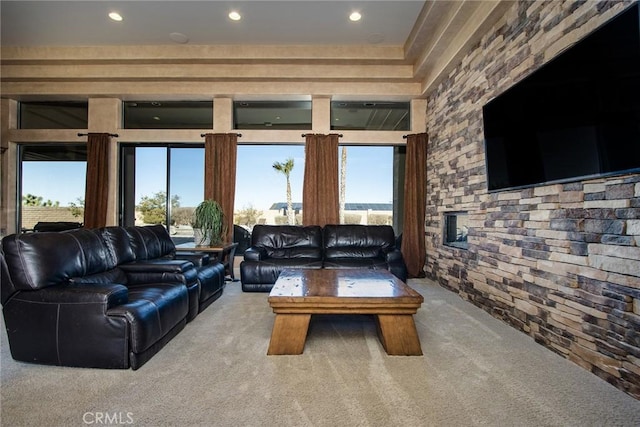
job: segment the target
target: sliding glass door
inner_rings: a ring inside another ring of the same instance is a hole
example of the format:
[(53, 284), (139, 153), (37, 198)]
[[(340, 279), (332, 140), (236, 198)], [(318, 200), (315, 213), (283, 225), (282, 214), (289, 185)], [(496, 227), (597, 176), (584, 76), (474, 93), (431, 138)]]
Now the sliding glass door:
[(170, 232), (176, 244), (192, 240), (193, 234), (190, 222), (193, 211), (203, 198), (204, 194), (204, 147), (200, 145), (170, 144), (156, 145), (131, 145), (122, 145), (121, 152), (121, 184), (120, 223), (127, 226), (139, 225), (163, 224)]

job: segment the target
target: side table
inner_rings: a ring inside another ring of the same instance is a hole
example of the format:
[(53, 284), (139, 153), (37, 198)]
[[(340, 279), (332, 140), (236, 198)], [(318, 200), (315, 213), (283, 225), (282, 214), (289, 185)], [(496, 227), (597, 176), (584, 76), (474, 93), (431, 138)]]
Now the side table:
[(177, 245), (176, 246), (176, 252), (203, 252), (213, 254), (223, 265), (225, 269), (225, 274), (233, 281), (239, 281), (235, 278), (234, 267), (234, 261), (236, 249), (238, 245), (238, 242), (231, 242), (222, 244), (218, 246), (199, 246), (194, 243), (196, 242), (189, 242)]

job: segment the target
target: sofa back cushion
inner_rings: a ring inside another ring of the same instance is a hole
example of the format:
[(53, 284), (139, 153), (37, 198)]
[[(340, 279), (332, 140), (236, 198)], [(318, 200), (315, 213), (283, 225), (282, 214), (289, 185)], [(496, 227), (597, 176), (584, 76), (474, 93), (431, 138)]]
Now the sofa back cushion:
[(268, 257), (275, 258), (305, 258), (322, 259), (322, 229), (318, 226), (300, 226), (278, 225), (255, 225), (252, 234), (252, 246), (263, 249)]
[(100, 234), (117, 265), (128, 263), (135, 261), (136, 257), (131, 240), (130, 235), (124, 227), (110, 226), (94, 230), (96, 233)]
[(115, 267), (115, 262), (100, 235), (92, 230), (80, 229), (64, 232), (47, 232), (7, 235), (2, 241), (3, 250), (9, 274), (15, 288), (21, 290), (40, 289), (67, 282), (70, 278), (102, 273)]
[(393, 249), (395, 245), (395, 234), (393, 228), (387, 225), (326, 225), (323, 230), (323, 234), (325, 254), (325, 259), (346, 258), (376, 258), (383, 257), (385, 253)]
[(165, 227), (161, 225), (153, 225), (151, 226), (145, 226), (127, 227), (126, 229), (131, 239), (132, 249), (135, 254), (136, 260), (146, 260), (167, 257), (172, 257), (175, 252), (175, 245)]

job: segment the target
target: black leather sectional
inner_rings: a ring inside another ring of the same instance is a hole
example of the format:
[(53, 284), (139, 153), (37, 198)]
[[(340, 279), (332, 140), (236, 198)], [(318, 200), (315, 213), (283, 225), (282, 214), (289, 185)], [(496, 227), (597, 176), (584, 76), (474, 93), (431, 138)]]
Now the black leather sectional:
[(404, 282), (407, 278), (407, 268), (399, 248), (396, 244), (396, 238), (392, 227), (385, 225), (327, 225), (323, 227), (317, 226), (256, 225), (253, 230), (251, 246), (244, 252), (244, 259), (240, 265), (242, 288), (244, 292), (267, 292), (271, 290), (281, 271), (287, 268), (357, 268), (386, 269)]
[(194, 254), (182, 260), (175, 255), (175, 247), (164, 227), (159, 225), (144, 227), (109, 227), (98, 229), (80, 229), (63, 232), (47, 232), (10, 235), (2, 239), (1, 276), (0, 298), (12, 356), (16, 360), (45, 364), (82, 367), (137, 369), (145, 363), (204, 309), (222, 294), (224, 287), (224, 267), (216, 260), (209, 260), (207, 255)]

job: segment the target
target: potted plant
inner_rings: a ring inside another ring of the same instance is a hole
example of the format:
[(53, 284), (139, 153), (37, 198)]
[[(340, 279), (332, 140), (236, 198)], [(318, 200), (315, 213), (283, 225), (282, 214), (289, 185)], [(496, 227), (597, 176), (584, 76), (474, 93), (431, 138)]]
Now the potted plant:
[(194, 241), (197, 246), (212, 246), (219, 245), (223, 240), (223, 236), (225, 235), (224, 216), (222, 209), (219, 203), (212, 199), (208, 199), (201, 202), (196, 208), (193, 215), (192, 226), (194, 230)]

